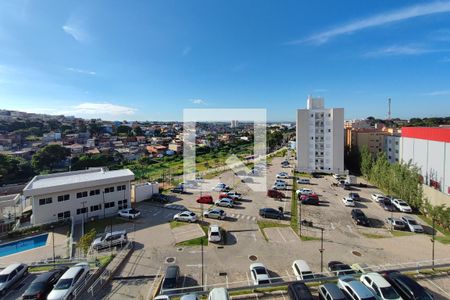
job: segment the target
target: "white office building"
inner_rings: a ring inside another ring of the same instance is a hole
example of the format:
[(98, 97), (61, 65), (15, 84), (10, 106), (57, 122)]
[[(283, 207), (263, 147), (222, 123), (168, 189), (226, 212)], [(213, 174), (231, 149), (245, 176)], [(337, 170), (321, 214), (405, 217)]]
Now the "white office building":
[(344, 108), (324, 108), (324, 98), (312, 98), (310, 95), (307, 100), (307, 109), (297, 109), (296, 147), (297, 149), (297, 170), (301, 172), (313, 172), (344, 173)]
[(131, 191), (131, 181), (134, 180), (134, 173), (127, 169), (108, 171), (101, 168), (92, 168), (87, 170), (35, 176), (22, 191), (24, 196), (31, 199), (32, 207), (32, 211), (31, 224), (36, 225), (51, 223), (57, 221), (71, 218), (75, 221), (85, 221), (95, 218), (100, 218), (116, 214), (118, 210), (126, 208), (130, 206)]

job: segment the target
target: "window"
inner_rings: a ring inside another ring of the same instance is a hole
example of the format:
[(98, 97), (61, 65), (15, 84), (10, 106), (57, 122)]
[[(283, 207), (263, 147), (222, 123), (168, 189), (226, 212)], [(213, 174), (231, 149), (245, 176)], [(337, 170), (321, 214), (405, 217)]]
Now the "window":
[(70, 200), (70, 194), (64, 194), (66, 195), (62, 195), (58, 196), (58, 202), (60, 202)]
[(77, 198), (83, 198), (88, 196), (88, 195), (87, 191), (83, 191), (85, 192), (78, 192), (77, 194)]
[(91, 212), (100, 210), (101, 208), (101, 204), (97, 204), (99, 205), (94, 205), (90, 207), (90, 210)]
[(328, 129), (329, 134), (331, 131), (331, 129)]
[(127, 199), (123, 199), (125, 200), (119, 200), (118, 203), (118, 208), (119, 210), (124, 209), (128, 207), (128, 203)]
[(62, 220), (65, 219), (70, 218), (70, 211), (66, 211), (64, 212), (58, 213), (57, 218), (58, 216), (58, 220)]
[(83, 207), (85, 208), (81, 208), (77, 209), (77, 215), (87, 213), (87, 207)]
[(106, 203), (105, 204), (105, 210), (107, 208), (111, 208), (115, 206), (115, 202), (108, 202)]
[(313, 113), (312, 115), (311, 113), (311, 117), (314, 117)]
[(52, 203), (52, 199), (50, 196), (49, 198), (45, 198), (39, 199), (39, 205), (43, 205), (50, 204)]
[(126, 185), (120, 185), (122, 186), (117, 186), (117, 191), (127, 190), (126, 189)]
[(331, 115), (332, 114), (328, 113), (328, 117), (331, 117)]
[(94, 190), (91, 190), (90, 192), (90, 196), (99, 195), (100, 194), (100, 190), (98, 189)]
[(107, 187), (106, 189), (105, 187), (104, 193), (110, 193), (114, 192), (114, 187)]

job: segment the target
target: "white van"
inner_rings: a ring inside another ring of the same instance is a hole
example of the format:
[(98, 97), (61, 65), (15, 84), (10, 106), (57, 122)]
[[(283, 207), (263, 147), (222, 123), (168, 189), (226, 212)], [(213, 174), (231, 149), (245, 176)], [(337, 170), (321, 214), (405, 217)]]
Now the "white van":
[(210, 292), (208, 298), (208, 300), (229, 300), (229, 296), (226, 288), (213, 288)]
[(28, 273), (28, 267), (26, 264), (20, 263), (15, 263), (10, 265), (4, 269), (0, 272), (0, 298), (7, 293), (10, 288)]
[(217, 225), (211, 225), (209, 226), (208, 235), (208, 241), (211, 242), (220, 242), (222, 239), (220, 227)]

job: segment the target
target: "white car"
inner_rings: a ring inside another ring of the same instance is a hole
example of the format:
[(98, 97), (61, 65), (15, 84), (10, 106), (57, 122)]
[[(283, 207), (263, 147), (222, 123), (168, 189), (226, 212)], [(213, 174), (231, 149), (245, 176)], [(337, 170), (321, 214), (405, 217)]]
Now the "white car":
[(203, 216), (208, 218), (212, 218), (224, 220), (226, 217), (226, 212), (221, 209), (215, 208), (213, 208), (206, 211), (204, 211)]
[(306, 178), (299, 178), (297, 181), (298, 184), (310, 184), (310, 179)]
[(208, 235), (208, 241), (211, 242), (219, 242), (222, 240), (222, 236), (220, 228), (218, 225), (211, 225), (209, 226)]
[(366, 286), (375, 294), (378, 296), (378, 299), (387, 300), (400, 300), (402, 299), (391, 285), (383, 276), (378, 273), (373, 272), (373, 273), (364, 274), (360, 277), (360, 281)]
[(314, 194), (313, 190), (307, 188), (303, 188), (296, 191), (297, 196), (298, 194), (305, 195), (309, 195)]
[(403, 200), (399, 199), (394, 199), (393, 198), (392, 203), (398, 210), (402, 212), (410, 213), (412, 212), (412, 208)]
[(226, 190), (230, 188), (224, 183), (220, 183), (218, 184), (211, 190), (216, 191), (217, 191), (221, 192)]
[(224, 198), (217, 200), (215, 203), (216, 206), (229, 207), (229, 208), (233, 207), (234, 204), (232, 199), (228, 198)]
[(295, 260), (292, 265), (292, 268), (297, 280), (314, 279), (314, 276), (308, 264), (303, 260)]
[(274, 182), (274, 185), (278, 183), (285, 184), (286, 185), (287, 184), (285, 180), (280, 179), (276, 179)]
[(353, 199), (349, 197), (343, 197), (342, 200), (345, 206), (351, 207), (355, 207), (355, 203)]
[(419, 233), (423, 233), (424, 231), (423, 227), (412, 217), (410, 216), (405, 216), (407, 215), (403, 216), (402, 215), (401, 219), (405, 224), (408, 229), (412, 232)]
[(231, 191), (227, 193), (227, 194), (229, 198), (238, 200), (242, 199), (242, 195), (241, 194), (234, 191)]
[(79, 263), (74, 266), (70, 268), (65, 272), (54, 286), (52, 290), (46, 299), (51, 300), (61, 300), (70, 298), (70, 295), (89, 274), (89, 264), (85, 262)]
[(191, 223), (192, 222), (196, 222), (197, 220), (197, 216), (194, 212), (190, 211), (184, 211), (174, 215), (173, 220), (178, 221), (183, 221)]
[(272, 189), (277, 190), (285, 190), (287, 187), (286, 183), (278, 182), (276, 182), (272, 187)]
[(386, 197), (382, 194), (374, 193), (375, 194), (371, 194), (372, 201), (373, 199), (376, 202), (378, 202), (384, 199)]
[(265, 266), (261, 263), (254, 263), (250, 265), (250, 274), (254, 285), (270, 284), (271, 283), (270, 276)]
[(277, 174), (276, 177), (277, 178), (284, 179), (288, 179), (289, 177), (288, 173), (284, 172), (281, 172)]
[(133, 208), (129, 208), (121, 210), (118, 213), (120, 217), (122, 217), (130, 219), (134, 219), (140, 216), (141, 214), (142, 213), (138, 210)]

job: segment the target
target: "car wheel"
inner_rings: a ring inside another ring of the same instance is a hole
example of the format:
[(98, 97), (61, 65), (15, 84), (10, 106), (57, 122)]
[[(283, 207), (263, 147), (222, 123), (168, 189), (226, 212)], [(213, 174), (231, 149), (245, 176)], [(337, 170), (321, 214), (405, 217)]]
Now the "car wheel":
[(178, 218), (174, 218), (174, 221), (179, 221), (179, 219)]
[(128, 217), (130, 220), (134, 218), (131, 216)]

